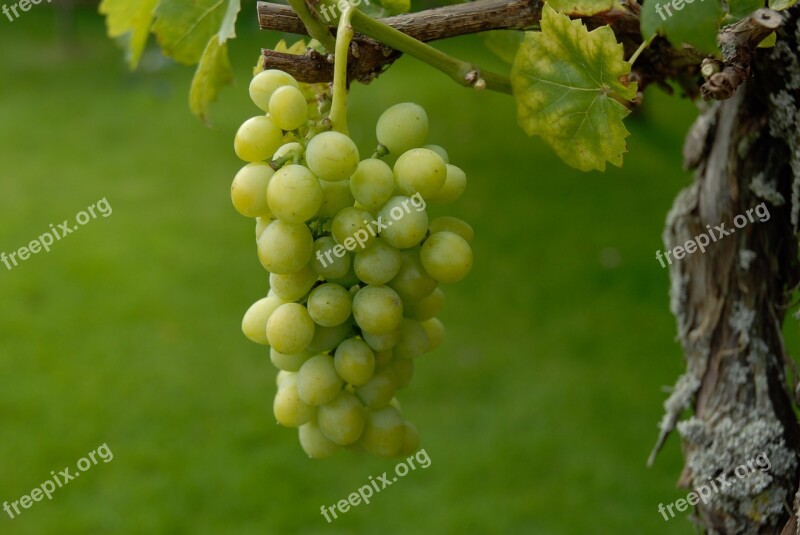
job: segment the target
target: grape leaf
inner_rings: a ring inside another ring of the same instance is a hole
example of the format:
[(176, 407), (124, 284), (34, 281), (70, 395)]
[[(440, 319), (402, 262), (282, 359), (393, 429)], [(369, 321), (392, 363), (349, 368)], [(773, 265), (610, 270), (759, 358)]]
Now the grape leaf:
[(791, 7), (796, 4), (797, 0), (769, 0), (769, 8), (779, 11), (787, 9)]
[(723, 13), (718, 0), (648, 0), (644, 0), (641, 10), (640, 26), (643, 37), (648, 40), (658, 33), (664, 34), (671, 43), (677, 47), (683, 43), (687, 43), (704, 52), (717, 53), (718, 49), (716, 39)]
[(733, 22), (746, 17), (758, 9), (764, 7), (765, 1), (763, 0), (728, 0), (728, 10)]
[(227, 50), (227, 42), (220, 43), (219, 37), (215, 35), (210, 38), (196, 71), (191, 85), (189, 99), (191, 111), (206, 123), (209, 104), (216, 100), (222, 87), (233, 82), (234, 77)]
[(547, 0), (547, 3), (558, 12), (573, 15), (591, 15), (609, 10), (613, 7), (614, 0)]
[[(239, 0), (161, 0), (156, 10), (156, 20), (153, 26), (158, 42), (165, 54), (181, 63), (193, 65), (198, 63), (206, 50), (209, 39), (222, 30), (229, 31), (233, 24), (226, 21), (227, 29), (223, 28), (223, 20), (235, 8), (238, 13)], [(233, 18), (235, 23), (235, 12)]]
[(122, 39), (126, 52), (126, 59), (131, 69), (136, 69), (146, 44), (158, 0), (102, 0), (99, 9), (100, 14), (105, 15), (108, 37)]
[(541, 32), (528, 32), (515, 60), (512, 72), (512, 84), (517, 104), (519, 122), (527, 134), (541, 136), (565, 162), (581, 170), (605, 170), (606, 161), (618, 166), (622, 165), (622, 155), (626, 150), (625, 138), (629, 135), (622, 121), (630, 112), (619, 100), (632, 100), (637, 94), (637, 84), (626, 85), (620, 80), (630, 73), (630, 64), (623, 59), (623, 45), (618, 44), (612, 30), (607, 25), (589, 32), (580, 20), (573, 20), (545, 5), (541, 22)]

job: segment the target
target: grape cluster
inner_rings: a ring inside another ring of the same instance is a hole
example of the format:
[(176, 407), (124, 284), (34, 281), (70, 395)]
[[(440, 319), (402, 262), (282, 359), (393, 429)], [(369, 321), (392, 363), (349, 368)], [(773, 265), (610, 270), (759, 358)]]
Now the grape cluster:
[(375, 128), (379, 145), (373, 157), (361, 160), (357, 146), (346, 134), (331, 130), (320, 95), (285, 72), (270, 69), (257, 74), (250, 84), (251, 99), (266, 114), (250, 118), (239, 128), (234, 141), (235, 154), (248, 163), (236, 174), (231, 191), (233, 206), (244, 216), (255, 218), (258, 258), (269, 275), (269, 293), (246, 310), (242, 325), (243, 333), (254, 342), (270, 346), (271, 361), (279, 370), (273, 412), (280, 425), (299, 428), (299, 442), (310, 458), (326, 458), (344, 446), (383, 457), (406, 455), (417, 450), (419, 439), (415, 426), (404, 419), (395, 392), (409, 385), (417, 357), (441, 345), (445, 328), (437, 316), (444, 306), (444, 295), (438, 284), (461, 281), (471, 269), (473, 230), (464, 220), (444, 216), (429, 221), (426, 205), (455, 202), (467, 186), (464, 171), (448, 163), (447, 151), (438, 146), (425, 144), (429, 118), (419, 105), (408, 103), (398, 104), (383, 112)]

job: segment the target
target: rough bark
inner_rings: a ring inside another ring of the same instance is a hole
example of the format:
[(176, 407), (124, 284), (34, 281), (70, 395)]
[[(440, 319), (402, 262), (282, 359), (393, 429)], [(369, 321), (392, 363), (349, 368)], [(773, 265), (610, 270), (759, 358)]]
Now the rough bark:
[[(798, 61), (799, 27), (796, 12), (783, 23), (776, 48), (756, 50), (749, 67), (753, 75), (737, 89), (729, 100), (714, 103), (698, 120), (687, 139), (684, 154), (687, 165), (696, 167), (695, 182), (679, 194), (669, 215), (664, 235), (665, 248), (672, 249), (722, 224), (730, 234), (670, 265), (671, 308), (677, 320), (678, 338), (685, 354), (686, 369), (666, 403), (659, 446), (675, 426), (681, 436), (685, 465), (679, 483), (686, 488), (699, 488), (720, 476), (737, 482), (696, 506), (693, 518), (707, 533), (736, 534), (798, 533), (800, 428), (794, 410), (794, 388), (788, 386), (787, 369), (794, 384), (798, 383), (791, 359), (785, 350), (781, 330), (792, 292), (800, 281), (797, 240), (800, 182), (800, 65)], [(772, 465), (740, 480), (733, 470), (764, 453)], [(764, 202), (770, 218), (762, 222), (758, 215), (738, 229), (733, 219)], [(682, 411), (692, 408), (692, 416), (678, 423)]]

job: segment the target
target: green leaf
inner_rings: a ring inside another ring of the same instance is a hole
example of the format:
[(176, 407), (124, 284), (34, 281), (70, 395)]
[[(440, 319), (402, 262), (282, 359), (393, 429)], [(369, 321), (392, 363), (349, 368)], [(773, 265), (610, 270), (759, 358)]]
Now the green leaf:
[(547, 3), (558, 12), (573, 15), (591, 15), (612, 9), (614, 2), (613, 0), (547, 0)]
[[(198, 63), (206, 50), (209, 39), (221, 31), (224, 19), (228, 25), (227, 32), (231, 31), (232, 23), (227, 23), (226, 16), (233, 8), (232, 4), (239, 5), (241, 0), (161, 0), (156, 11), (156, 20), (153, 26), (153, 31), (156, 35), (158, 42), (165, 54), (179, 62), (190, 65)], [(224, 42), (223, 38), (220, 43)]]
[(737, 21), (746, 17), (755, 11), (765, 6), (765, 0), (728, 0), (728, 10), (733, 21)]
[(512, 64), (519, 48), (524, 37), (523, 33), (519, 31), (509, 30), (496, 30), (492, 31), (484, 32), (484, 41), (488, 49), (501, 59), (507, 63)]
[(796, 4), (797, 0), (769, 0), (769, 4), (768, 4), (770, 8), (778, 11), (788, 9)]
[(718, 0), (649, 0), (645, 0), (641, 10), (641, 31), (644, 38), (648, 40), (658, 33), (664, 34), (674, 46), (678, 47), (683, 43), (687, 43), (704, 52), (717, 53), (718, 49), (716, 39), (723, 13)]
[(519, 122), (527, 134), (541, 136), (565, 162), (581, 170), (605, 170), (606, 161), (621, 167), (622, 155), (626, 150), (625, 138), (629, 135), (622, 121), (630, 112), (619, 100), (631, 101), (637, 94), (637, 84), (627, 85), (620, 80), (630, 74), (630, 64), (624, 60), (622, 44), (618, 44), (612, 30), (607, 25), (589, 32), (580, 20), (573, 20), (545, 5), (541, 22), (541, 32), (528, 32), (515, 60), (512, 72), (512, 84), (517, 104)]
[(126, 51), (126, 59), (131, 69), (136, 69), (146, 44), (158, 0), (102, 0), (98, 11), (105, 16), (108, 36), (115, 39), (120, 38), (124, 43)]
[(236, 0), (234, 1), (229, 1), (227, 9), (224, 16), (220, 27), (218, 39), (220, 45), (224, 44), (229, 39), (236, 38), (235, 27), (236, 21), (241, 8), (241, 0)]
[(191, 84), (189, 99), (191, 111), (204, 121), (208, 122), (207, 117), (209, 104), (216, 100), (222, 87), (233, 82), (234, 76), (229, 60), (226, 41), (221, 43), (218, 36), (214, 35), (209, 40)]

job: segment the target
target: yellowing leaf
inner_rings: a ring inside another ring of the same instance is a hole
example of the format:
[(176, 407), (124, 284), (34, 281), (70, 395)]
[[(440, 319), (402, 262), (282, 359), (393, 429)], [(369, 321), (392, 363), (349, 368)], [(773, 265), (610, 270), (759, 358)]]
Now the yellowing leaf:
[(591, 15), (612, 9), (614, 2), (613, 0), (547, 0), (547, 2), (552, 8), (561, 13), (576, 15)]
[(620, 167), (626, 147), (625, 139), (629, 134), (622, 122), (630, 111), (616, 99), (631, 101), (636, 96), (637, 84), (627, 85), (620, 80), (630, 74), (630, 64), (623, 59), (623, 45), (618, 44), (612, 30), (606, 26), (589, 32), (580, 20), (573, 20), (545, 5), (541, 22), (541, 32), (528, 32), (515, 60), (512, 73), (512, 85), (517, 103), (519, 123), (528, 135), (537, 135), (547, 142), (565, 162), (581, 170), (604, 170), (607, 161)]
[(768, 4), (770, 8), (779, 11), (787, 9), (793, 6), (798, 0), (769, 0)]
[(191, 84), (189, 99), (191, 111), (207, 123), (208, 104), (216, 100), (222, 87), (232, 83), (235, 78), (228, 58), (227, 43), (220, 44), (218, 36), (214, 35), (210, 39), (203, 54)]
[(154, 13), (158, 0), (102, 0), (98, 11), (106, 17), (106, 24), (109, 37), (124, 39), (126, 51), (126, 58), (131, 69), (136, 68), (147, 41)]

